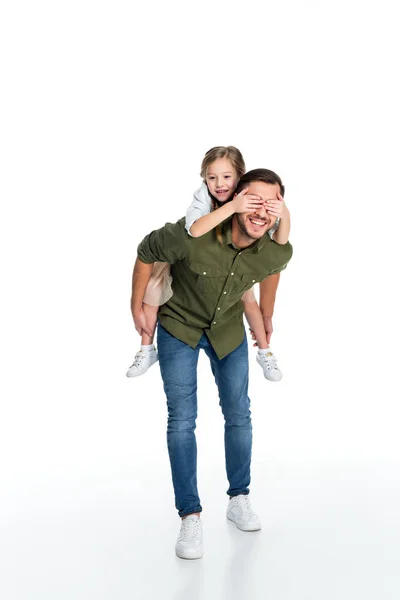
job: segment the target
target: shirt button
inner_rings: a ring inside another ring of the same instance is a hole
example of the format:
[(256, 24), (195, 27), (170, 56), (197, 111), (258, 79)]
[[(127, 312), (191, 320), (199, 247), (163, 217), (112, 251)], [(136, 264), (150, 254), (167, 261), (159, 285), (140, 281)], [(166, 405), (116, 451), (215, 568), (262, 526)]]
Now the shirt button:
[(218, 307), (217, 309), (219, 312), (220, 308), (220, 307)]
[(240, 255), (241, 255), (241, 252), (237, 253)]
[(231, 272), (231, 276), (235, 275), (234, 274), (234, 272)]
[(252, 282), (255, 283), (257, 281), (253, 279)]
[(226, 294), (228, 292), (224, 291), (223, 294)]
[(208, 273), (204, 272), (203, 271), (203, 275), (206, 275)]
[(215, 325), (216, 323), (214, 320), (213, 324)]

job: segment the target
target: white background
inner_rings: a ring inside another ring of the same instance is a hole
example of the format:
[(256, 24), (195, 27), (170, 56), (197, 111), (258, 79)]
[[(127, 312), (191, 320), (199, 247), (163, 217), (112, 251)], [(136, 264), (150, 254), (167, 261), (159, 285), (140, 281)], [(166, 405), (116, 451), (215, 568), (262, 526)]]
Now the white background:
[[(4, 2), (0, 12), (1, 92), (1, 255), (2, 259), (1, 376), (0, 588), (6, 600), (165, 598), (272, 598), (276, 600), (370, 598), (397, 599), (400, 593), (399, 522), (398, 510), (400, 474), (398, 355), (398, 165), (399, 157), (398, 32), (394, 2), (254, 2), (95, 2)], [(206, 534), (204, 560), (191, 563), (177, 560), (172, 551), (179, 526), (174, 507), (165, 439), (166, 409), (158, 365), (141, 378), (127, 381), (124, 374), (140, 344), (129, 313), (131, 275), (138, 242), (151, 230), (183, 216), (199, 179), (200, 162), (209, 147), (232, 144), (240, 148), (248, 168), (265, 167), (279, 172), (287, 188), (286, 199), (292, 215), (293, 259), (281, 278), (276, 307), (273, 347), (285, 377), (279, 385), (264, 381), (252, 350), (250, 371), (254, 434), (252, 502), (265, 523), (262, 533), (249, 538), (225, 524), (226, 483), (223, 464), (223, 424), (211, 374), (204, 356), (199, 363), (199, 480)]]

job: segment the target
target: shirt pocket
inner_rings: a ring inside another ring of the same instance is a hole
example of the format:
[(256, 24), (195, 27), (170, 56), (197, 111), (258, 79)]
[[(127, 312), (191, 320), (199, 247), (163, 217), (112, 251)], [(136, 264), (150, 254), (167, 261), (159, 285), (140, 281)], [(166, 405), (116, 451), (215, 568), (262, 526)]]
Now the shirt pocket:
[(196, 274), (196, 284), (195, 286), (196, 290), (204, 294), (210, 293), (214, 293), (218, 291), (219, 286), (223, 284), (223, 271), (213, 266), (212, 267), (201, 262), (191, 261), (189, 264), (190, 269)]
[(246, 272), (248, 273), (243, 274), (240, 279), (238, 285), (241, 287), (238, 291), (241, 293), (252, 288), (255, 284), (261, 282), (265, 277), (265, 276), (259, 273), (250, 273)]

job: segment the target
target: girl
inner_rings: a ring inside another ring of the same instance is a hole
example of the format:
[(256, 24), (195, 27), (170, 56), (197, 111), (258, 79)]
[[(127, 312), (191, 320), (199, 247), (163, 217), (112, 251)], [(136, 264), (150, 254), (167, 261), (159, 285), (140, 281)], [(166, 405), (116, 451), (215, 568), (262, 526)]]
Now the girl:
[[(247, 188), (232, 199), (239, 180), (246, 171), (244, 160), (239, 150), (233, 146), (213, 148), (206, 153), (201, 166), (202, 186), (195, 192), (193, 200), (187, 211), (186, 218), (186, 229), (191, 237), (199, 237), (215, 228), (218, 240), (221, 238), (220, 224), (235, 213), (254, 211), (265, 203), (260, 197), (247, 194)], [(271, 381), (280, 381), (282, 374), (278, 367), (275, 355), (269, 349), (261, 311), (258, 305), (253, 288), (244, 293), (243, 298), (245, 315), (251, 330), (254, 334), (258, 351), (256, 359), (262, 368), (265, 377)], [(170, 267), (167, 263), (155, 263), (150, 281), (147, 287), (143, 302), (143, 308), (148, 326), (154, 331), (159, 307), (170, 299), (172, 295)], [(277, 220), (268, 232), (271, 238), (279, 244), (285, 244), (288, 240), (290, 228), (290, 215), (282, 197), (279, 193), (277, 199), (268, 201), (266, 207), (269, 215)], [(134, 361), (127, 373), (127, 377), (135, 377), (144, 374), (159, 358), (153, 343), (153, 337), (143, 333), (141, 350), (136, 354)]]

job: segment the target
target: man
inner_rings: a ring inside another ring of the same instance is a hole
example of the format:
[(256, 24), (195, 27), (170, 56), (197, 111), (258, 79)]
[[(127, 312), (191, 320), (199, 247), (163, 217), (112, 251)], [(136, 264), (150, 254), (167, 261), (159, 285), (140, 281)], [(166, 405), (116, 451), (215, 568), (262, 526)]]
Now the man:
[[(167, 440), (175, 497), (175, 505), (182, 519), (180, 532), (175, 550), (180, 558), (199, 558), (203, 555), (201, 513), (202, 509), (197, 488), (197, 454), (195, 434), (197, 411), (197, 364), (200, 348), (204, 349), (209, 358), (218, 389), (221, 407), (225, 421), (225, 450), (229, 500), (227, 516), (240, 530), (253, 531), (261, 529), (260, 519), (252, 510), (249, 500), (250, 469), (252, 442), (252, 430), (248, 392), (248, 348), (244, 328), (242, 294), (257, 282), (261, 283), (261, 308), (268, 337), (272, 334), (272, 317), (279, 272), (285, 268), (292, 255), (291, 243), (280, 245), (271, 240), (266, 231), (274, 225), (275, 217), (270, 217), (264, 204), (253, 212), (236, 214), (221, 225), (222, 242), (217, 239), (215, 229), (199, 238), (188, 237), (185, 227), (185, 219), (169, 224), (145, 237), (138, 248), (138, 257), (133, 274), (132, 311), (136, 329), (140, 333), (148, 328), (142, 308), (143, 296), (150, 277), (153, 263), (157, 261), (170, 263), (173, 280), (173, 297), (159, 310), (158, 347), (161, 373), (167, 398), (168, 414)], [(276, 198), (278, 193), (284, 194), (284, 188), (278, 175), (266, 169), (257, 169), (244, 175), (239, 182), (236, 193), (247, 187), (248, 193), (260, 196), (265, 201)]]

